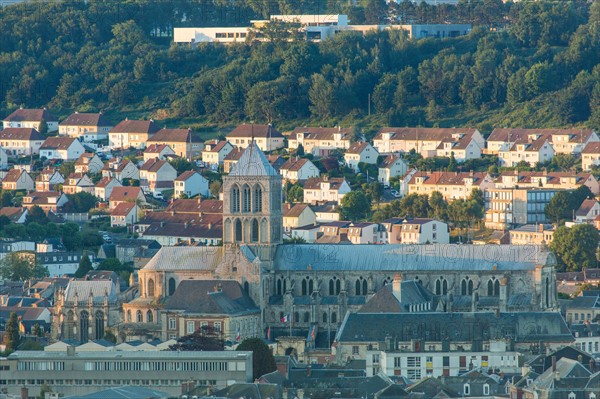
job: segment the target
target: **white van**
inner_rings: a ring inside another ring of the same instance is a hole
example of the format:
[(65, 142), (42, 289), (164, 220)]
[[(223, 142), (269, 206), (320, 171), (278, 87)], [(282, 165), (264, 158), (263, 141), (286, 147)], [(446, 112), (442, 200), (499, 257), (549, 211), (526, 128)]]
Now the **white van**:
[(164, 200), (164, 196), (163, 196), (162, 192), (156, 191), (152, 193), (152, 195), (154, 199)]

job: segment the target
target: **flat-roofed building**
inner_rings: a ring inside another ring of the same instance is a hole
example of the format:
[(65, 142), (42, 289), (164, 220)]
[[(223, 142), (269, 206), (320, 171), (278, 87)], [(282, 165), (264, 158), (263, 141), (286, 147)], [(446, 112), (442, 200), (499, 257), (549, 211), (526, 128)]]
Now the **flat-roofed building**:
[(177, 397), (181, 394), (182, 383), (192, 381), (197, 385), (210, 385), (220, 389), (237, 382), (252, 382), (252, 352), (234, 351), (102, 351), (76, 352), (74, 347), (67, 347), (66, 351), (17, 351), (5, 358), (0, 358), (0, 383), (8, 394), (19, 395), (23, 386), (27, 385), (30, 396), (38, 397), (43, 384), (51, 386), (54, 392), (67, 396), (88, 394), (103, 389), (125, 385), (140, 386), (151, 386)]

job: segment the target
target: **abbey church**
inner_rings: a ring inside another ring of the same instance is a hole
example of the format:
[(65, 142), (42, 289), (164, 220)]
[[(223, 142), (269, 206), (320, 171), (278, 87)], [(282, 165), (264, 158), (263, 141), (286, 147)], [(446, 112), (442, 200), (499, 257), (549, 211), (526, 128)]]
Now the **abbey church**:
[[(318, 345), (328, 347), (348, 312), (368, 311), (372, 308), (382, 312), (524, 312), (554, 310), (558, 308), (556, 289), (554, 255), (542, 247), (497, 245), (374, 245), (282, 244), (282, 179), (255, 143), (247, 147), (229, 175), (223, 178), (223, 246), (163, 247), (138, 274), (139, 296), (123, 305), (123, 331), (131, 337), (171, 339), (185, 335), (200, 327), (210, 325), (221, 331), (226, 339), (254, 336), (274, 338), (284, 335), (307, 336), (311, 330)], [(387, 285), (396, 287), (393, 298), (385, 295)]]

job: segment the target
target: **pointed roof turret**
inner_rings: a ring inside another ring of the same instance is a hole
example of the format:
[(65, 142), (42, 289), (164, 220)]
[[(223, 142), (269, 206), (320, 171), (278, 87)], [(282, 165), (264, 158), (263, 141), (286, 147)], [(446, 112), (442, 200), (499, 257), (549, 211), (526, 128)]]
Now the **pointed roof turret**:
[(265, 155), (256, 144), (253, 140), (248, 147), (244, 151), (238, 162), (232, 166), (229, 176), (277, 176), (278, 174), (274, 168), (271, 165)]

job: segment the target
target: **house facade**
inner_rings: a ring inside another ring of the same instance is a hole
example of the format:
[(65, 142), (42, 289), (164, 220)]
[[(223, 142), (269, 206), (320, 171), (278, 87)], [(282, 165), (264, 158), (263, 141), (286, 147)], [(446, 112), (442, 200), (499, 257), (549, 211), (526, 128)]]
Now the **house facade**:
[(85, 149), (78, 139), (69, 137), (48, 137), (43, 143), (40, 148), (40, 156), (49, 160), (54, 159), (66, 161), (76, 161), (85, 151)]
[(23, 197), (23, 202), (22, 206), (29, 210), (34, 206), (38, 206), (47, 213), (51, 211), (54, 213), (59, 213), (62, 211), (62, 207), (68, 202), (68, 198), (65, 194), (57, 192), (39, 192), (35, 191), (37, 192), (32, 192)]
[(45, 139), (45, 137), (34, 128), (23, 128), (5, 127), (4, 130), (0, 131), (0, 145), (9, 156), (22, 156), (26, 155), (39, 154), (42, 145)]
[(138, 219), (139, 208), (135, 202), (124, 202), (119, 204), (113, 209), (110, 212), (111, 227), (124, 227), (131, 226), (136, 223), (137, 223)]
[(173, 157), (177, 156), (170, 146), (163, 144), (151, 144), (146, 147), (144, 154), (144, 162), (153, 159), (165, 160), (169, 157)]
[(281, 166), (279, 170), (284, 180), (289, 180), (292, 182), (303, 181), (312, 178), (319, 177), (320, 173), (319, 169), (309, 160), (304, 158), (299, 158), (291, 158)]
[(425, 194), (430, 195), (435, 191), (440, 192), (446, 201), (458, 199), (466, 200), (475, 188), (484, 191), (490, 188), (494, 187), (494, 181), (488, 173), (482, 172), (433, 172), (429, 173), (423, 172), (416, 172), (409, 181), (408, 186), (408, 194)]
[(103, 162), (96, 154), (92, 153), (83, 153), (77, 160), (74, 165), (76, 173), (93, 173), (91, 174), (99, 173), (104, 166)]
[(33, 180), (29, 174), (24, 170), (14, 168), (9, 170), (3, 179), (1, 179), (1, 184), (2, 190), (23, 190), (30, 191), (34, 190), (35, 184)]
[(450, 242), (450, 237), (448, 225), (445, 223), (434, 219), (418, 218), (412, 219), (404, 220), (401, 226), (400, 235), (400, 241), (404, 244), (436, 244), (434, 243), (447, 244)]
[(109, 142), (109, 146), (114, 149), (116, 148), (123, 149), (129, 148), (142, 149), (146, 148), (147, 142), (154, 134), (160, 130), (157, 124), (152, 120), (147, 121), (141, 120), (130, 120), (126, 119), (112, 128), (108, 134)]
[(174, 181), (177, 176), (177, 171), (171, 164), (163, 160), (153, 159), (145, 162), (140, 168), (140, 186), (147, 191), (162, 191), (174, 188)]
[(282, 134), (270, 125), (248, 124), (243, 124), (238, 126), (226, 136), (228, 141), (235, 146), (244, 149), (248, 147), (253, 140), (262, 151), (268, 152), (284, 147), (284, 138)]
[(189, 129), (171, 129), (163, 128), (158, 131), (147, 141), (148, 145), (154, 144), (161, 145), (168, 145), (174, 152), (178, 156), (189, 160), (199, 158), (204, 147), (203, 141)]
[(184, 195), (189, 198), (201, 195), (206, 198), (210, 196), (209, 181), (197, 172), (192, 170), (193, 171), (186, 171), (177, 177), (174, 182), (174, 198), (180, 198)]
[(584, 171), (588, 171), (595, 167), (600, 166), (600, 143), (598, 142), (587, 143), (581, 154), (582, 168)]
[(103, 201), (108, 201), (112, 193), (113, 188), (118, 187), (122, 187), (122, 184), (116, 179), (109, 177), (103, 177), (95, 186), (94, 191), (94, 195), (98, 198)]
[(316, 213), (306, 204), (295, 204), (285, 203), (283, 207), (283, 225), (284, 231), (288, 234), (295, 228), (316, 224)]
[(546, 135), (530, 142), (520, 143), (514, 144), (506, 150), (500, 150), (498, 153), (499, 162), (501, 166), (506, 166), (513, 167), (521, 162), (525, 162), (533, 167), (540, 163), (544, 163), (549, 161), (554, 157), (555, 151)]
[(308, 179), (303, 186), (304, 201), (308, 203), (315, 204), (319, 202), (334, 202), (339, 204), (344, 196), (352, 190), (344, 178), (330, 178), (326, 177)]
[(507, 189), (491, 188), (484, 192), (486, 208), (484, 221), (487, 228), (498, 230), (506, 230), (516, 225), (537, 224), (545, 224), (553, 222), (547, 218), (545, 211), (545, 207), (559, 190), (555, 189), (533, 188), (521, 188)]
[(406, 173), (408, 169), (408, 165), (397, 155), (391, 154), (387, 156), (379, 167), (379, 173), (378, 178), (379, 182), (385, 186), (390, 186), (390, 180), (395, 177), (402, 176)]
[(305, 153), (310, 153), (316, 156), (327, 156), (331, 151), (336, 149), (343, 150), (350, 148), (350, 144), (352, 133), (352, 128), (342, 128), (338, 126), (334, 128), (312, 127), (296, 127), (290, 134), (288, 140), (288, 148), (295, 151), (301, 144)]
[(369, 143), (365, 142), (356, 142), (351, 145), (344, 155), (344, 159), (347, 166), (356, 172), (360, 171), (359, 167), (359, 163), (373, 164), (376, 165), (379, 154), (377, 150)]
[(113, 126), (102, 113), (81, 113), (75, 112), (68, 117), (59, 124), (59, 136), (63, 136), (80, 139), (85, 142), (90, 142), (100, 140), (107, 139), (109, 132)]
[(113, 158), (107, 162), (104, 166), (101, 171), (103, 177), (111, 177), (116, 179), (121, 182), (126, 179), (140, 180), (140, 172), (138, 168), (128, 159), (123, 159)]
[(218, 166), (222, 165), (226, 157), (234, 148), (232, 144), (227, 141), (223, 140), (214, 140), (206, 144), (205, 148), (202, 152), (202, 160), (205, 164)]
[(42, 121), (45, 121), (47, 128), (47, 132), (53, 132), (58, 130), (58, 119), (49, 112), (46, 108), (38, 109), (25, 109), (21, 108), (16, 110), (3, 120), (3, 129), (12, 128), (31, 128), (36, 130), (39, 132), (41, 127)]
[(86, 192), (93, 195), (95, 186), (91, 178), (87, 174), (83, 173), (78, 173), (76, 172), (69, 175), (66, 180), (65, 184), (63, 186), (63, 192), (66, 194), (76, 194), (82, 192)]

